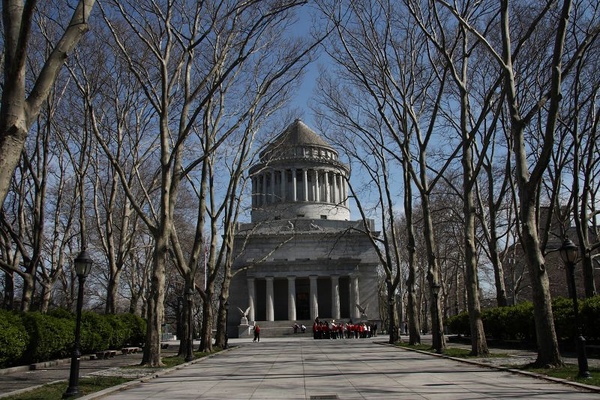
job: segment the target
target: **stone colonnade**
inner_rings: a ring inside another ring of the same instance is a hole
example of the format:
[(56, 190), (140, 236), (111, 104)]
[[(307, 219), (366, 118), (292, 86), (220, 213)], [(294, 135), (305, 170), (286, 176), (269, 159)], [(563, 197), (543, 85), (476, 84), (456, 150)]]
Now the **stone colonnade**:
[[(297, 300), (296, 279), (309, 278), (309, 291), (308, 296), (309, 300), (310, 320), (313, 320), (319, 316), (319, 295), (317, 281), (319, 279), (330, 279), (331, 285), (331, 319), (342, 319), (341, 311), (342, 307), (340, 292), (340, 276), (336, 275), (325, 277), (314, 275), (306, 277), (287, 276), (287, 319), (290, 321), (298, 320), (297, 309)], [(268, 276), (263, 278), (258, 278), (252, 277), (247, 279), (249, 312), (248, 317), (249, 321), (256, 321), (256, 315), (257, 297), (256, 280), (261, 279), (265, 280), (265, 300), (264, 298), (266, 321), (275, 321), (275, 300), (274, 277)], [(359, 276), (354, 274), (346, 277), (349, 282), (349, 297), (345, 300), (349, 303), (343, 307), (349, 311), (350, 318), (357, 319), (362, 318), (356, 304), (360, 304), (359, 285)]]
[(294, 202), (301, 201), (340, 204), (347, 207), (347, 191), (345, 175), (338, 170), (330, 169), (322, 169), (292, 168), (290, 169), (268, 169), (255, 175), (252, 179), (252, 207), (256, 208), (268, 204), (290, 201)]

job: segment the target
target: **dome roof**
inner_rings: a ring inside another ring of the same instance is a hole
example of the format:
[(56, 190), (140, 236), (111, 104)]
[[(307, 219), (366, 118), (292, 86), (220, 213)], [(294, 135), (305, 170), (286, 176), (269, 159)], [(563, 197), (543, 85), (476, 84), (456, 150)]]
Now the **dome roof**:
[(336, 153), (335, 149), (319, 136), (316, 132), (311, 129), (299, 119), (297, 119), (292, 123), (280, 134), (272, 140), (260, 154), (260, 159), (269, 158), (279, 158), (285, 155), (289, 155), (291, 150), (300, 147), (317, 147), (326, 148)]

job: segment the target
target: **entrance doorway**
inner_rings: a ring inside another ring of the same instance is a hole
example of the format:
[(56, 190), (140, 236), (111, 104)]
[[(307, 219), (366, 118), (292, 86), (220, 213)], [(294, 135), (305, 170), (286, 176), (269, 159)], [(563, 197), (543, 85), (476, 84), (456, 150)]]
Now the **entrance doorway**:
[(310, 320), (310, 283), (308, 278), (297, 278), (295, 283), (296, 287), (296, 316), (298, 320)]

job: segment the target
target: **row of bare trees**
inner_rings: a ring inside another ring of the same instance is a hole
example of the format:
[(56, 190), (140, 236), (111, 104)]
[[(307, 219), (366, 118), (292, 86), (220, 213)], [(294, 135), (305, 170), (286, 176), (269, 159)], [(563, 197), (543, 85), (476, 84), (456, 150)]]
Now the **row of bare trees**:
[[(321, 76), (318, 113), (322, 122), (320, 129), (345, 150), (353, 163), (353, 174), (363, 176), (362, 183), (354, 182), (353, 193), (364, 200), (359, 207), (365, 216), (377, 215), (384, 235), (377, 240), (388, 290), (389, 314), (396, 314), (395, 294), (406, 294), (411, 343), (420, 342), (419, 327), (418, 276), (427, 277), (433, 347), (440, 352), (444, 347), (442, 298), (450, 285), (457, 285), (457, 273), (444, 269), (446, 243), (454, 237), (459, 261), (471, 324), (472, 354), (479, 355), (488, 353), (481, 317), (481, 287), (482, 265), (492, 266), (497, 305), (507, 305), (503, 264), (508, 246), (519, 244), (527, 267), (534, 305), (539, 365), (558, 365), (562, 363), (554, 330), (546, 257), (553, 249), (549, 244), (549, 224), (558, 218), (563, 223), (558, 236), (566, 237), (571, 217), (576, 224), (588, 297), (596, 293), (592, 261), (598, 250), (599, 159), (597, 94), (600, 82), (596, 73), (599, 56), (600, 10), (596, 2), (585, 0), (545, 1), (540, 2), (413, 0), (394, 1), (380, 0), (349, 1), (319, 0), (320, 11), (334, 28), (325, 48), (334, 66)], [(451, 202), (439, 202), (443, 196), (458, 199), (462, 205), (454, 215), (459, 231), (441, 233), (439, 219)], [(378, 187), (378, 193), (370, 198), (361, 194), (369, 187)], [(550, 215), (540, 218), (541, 209), (550, 210)], [(416, 256), (418, 242), (424, 250)], [(401, 245), (390, 243), (401, 236)], [(561, 209), (562, 216), (551, 215)]]
[[(70, 306), (74, 298), (75, 279), (69, 263), (82, 247), (93, 252), (96, 265), (87, 296), (90, 306), (111, 313), (126, 310), (141, 313), (148, 322), (143, 364), (161, 365), (161, 337), (167, 280), (181, 288), (180, 296), (190, 292), (202, 300), (201, 350), (212, 350), (212, 332), (217, 319), (217, 345), (223, 345), (225, 320), (223, 305), (228, 295), (234, 226), (243, 209), (247, 170), (260, 141), (283, 127), (282, 109), (317, 44), (287, 31), (303, 1), (225, 1), (194, 2), (108, 1), (97, 2), (81, 2), (67, 28), (60, 26), (62, 8), (56, 4), (21, 8), (18, 1), (4, 7), (5, 73), (2, 108), (1, 147), (3, 198), (0, 261), (4, 279), (4, 307), (47, 310), (51, 306)], [(70, 55), (61, 73), (46, 81), (47, 95), (37, 100), (36, 86), (55, 51), (54, 32), (67, 32), (76, 25), (79, 36), (70, 38), (69, 47), (60, 50)], [(184, 301), (183, 306), (184, 337), (189, 339), (194, 302)], [(47, 105), (35, 113), (21, 100), (25, 97)], [(9, 86), (22, 75), (24, 82), (15, 94)], [(16, 125), (21, 148), (12, 146), (14, 131)], [(193, 342), (183, 341), (181, 351), (186, 353)], [(24, 24), (18, 29), (9, 25), (18, 20)], [(11, 38), (20, 29), (26, 37)], [(80, 38), (89, 25), (91, 32)]]

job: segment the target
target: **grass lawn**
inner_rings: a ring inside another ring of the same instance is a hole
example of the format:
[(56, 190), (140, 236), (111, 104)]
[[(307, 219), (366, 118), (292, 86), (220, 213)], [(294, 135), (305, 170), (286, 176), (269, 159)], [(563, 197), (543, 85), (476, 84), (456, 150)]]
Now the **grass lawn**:
[[(51, 384), (14, 396), (6, 397), (3, 399), (12, 400), (56, 400), (61, 399), (68, 386), (68, 382), (63, 382)], [(133, 379), (129, 379), (118, 377), (111, 377), (99, 376), (97, 377), (91, 377), (81, 378), (79, 381), (79, 392), (81, 396), (87, 395), (104, 389), (124, 383)]]
[(594, 386), (600, 386), (600, 368), (588, 368), (592, 378), (582, 378), (578, 377), (578, 365), (568, 364), (563, 367), (559, 368), (546, 369), (534, 368), (519, 368), (526, 371), (567, 380)]

